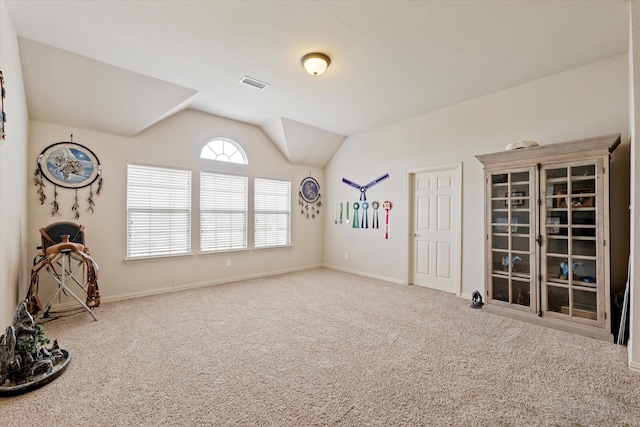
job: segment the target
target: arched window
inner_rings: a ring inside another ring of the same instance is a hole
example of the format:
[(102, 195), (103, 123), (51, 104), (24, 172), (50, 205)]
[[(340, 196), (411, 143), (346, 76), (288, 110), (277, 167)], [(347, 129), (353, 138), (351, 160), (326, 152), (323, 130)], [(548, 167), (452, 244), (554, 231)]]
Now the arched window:
[(208, 142), (203, 148), (200, 155), (200, 158), (240, 164), (248, 164), (247, 157), (244, 151), (240, 145), (231, 139), (220, 137), (222, 138), (216, 138)]

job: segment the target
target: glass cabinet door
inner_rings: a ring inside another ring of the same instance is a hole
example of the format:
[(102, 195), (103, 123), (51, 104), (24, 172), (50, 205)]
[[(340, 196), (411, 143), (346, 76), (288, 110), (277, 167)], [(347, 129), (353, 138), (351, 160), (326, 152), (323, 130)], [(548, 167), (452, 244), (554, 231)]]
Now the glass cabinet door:
[(546, 313), (584, 323), (603, 321), (598, 318), (600, 299), (602, 278), (598, 277), (598, 267), (599, 251), (603, 244), (597, 230), (597, 208), (596, 203), (598, 191), (597, 171), (603, 169), (599, 162), (589, 164), (565, 165), (561, 167), (549, 166), (541, 170), (541, 187), (546, 191), (542, 216), (543, 229), (542, 266), (542, 281), (543, 309)]
[(534, 213), (535, 199), (532, 195), (533, 185), (533, 169), (491, 174), (488, 179), (490, 198), (490, 228), (488, 237), (490, 249), (490, 276), (489, 297), (492, 301), (529, 310), (535, 310), (534, 275), (532, 271), (534, 247), (533, 233), (534, 229)]

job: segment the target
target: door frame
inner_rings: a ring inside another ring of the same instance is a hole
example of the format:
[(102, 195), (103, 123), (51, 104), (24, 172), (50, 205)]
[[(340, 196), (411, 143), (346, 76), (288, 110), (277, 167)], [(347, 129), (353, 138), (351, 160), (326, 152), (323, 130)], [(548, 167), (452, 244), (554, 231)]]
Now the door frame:
[(406, 212), (406, 248), (407, 252), (405, 271), (405, 284), (409, 285), (414, 265), (414, 252), (412, 235), (414, 227), (414, 208), (415, 190), (413, 186), (413, 180), (414, 176), (421, 173), (434, 172), (445, 170), (452, 171), (457, 178), (457, 182), (454, 186), (454, 197), (458, 207), (454, 217), (456, 231), (454, 238), (457, 244), (457, 261), (454, 266), (454, 281), (456, 285), (455, 293), (457, 297), (461, 297), (462, 287), (461, 276), (462, 260), (462, 170), (463, 162), (453, 163), (406, 170), (406, 187), (405, 202), (407, 207)]

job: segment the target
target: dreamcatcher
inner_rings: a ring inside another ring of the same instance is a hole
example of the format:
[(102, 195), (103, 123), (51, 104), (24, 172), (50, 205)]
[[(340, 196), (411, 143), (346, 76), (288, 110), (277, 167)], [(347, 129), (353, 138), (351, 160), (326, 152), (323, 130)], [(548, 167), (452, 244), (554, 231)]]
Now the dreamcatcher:
[(316, 215), (320, 215), (321, 200), (321, 196), (318, 182), (313, 177), (307, 177), (302, 180), (299, 190), (299, 203), (301, 210), (301, 214), (306, 215), (306, 219), (310, 218), (314, 219)]
[(97, 187), (95, 195), (100, 195), (103, 183), (100, 163), (96, 155), (88, 148), (73, 142), (73, 134), (70, 142), (60, 142), (50, 145), (41, 152), (37, 159), (37, 167), (34, 174), (34, 181), (41, 205), (45, 203), (46, 198), (45, 189), (45, 180), (53, 184), (53, 201), (50, 203), (52, 207), (51, 216), (60, 215), (60, 207), (57, 199), (58, 195), (58, 187), (75, 190), (74, 202), (71, 208), (75, 219), (80, 218), (80, 206), (77, 189), (89, 187), (89, 196), (86, 200), (88, 206), (86, 211), (93, 213), (95, 207), (93, 185), (97, 180)]

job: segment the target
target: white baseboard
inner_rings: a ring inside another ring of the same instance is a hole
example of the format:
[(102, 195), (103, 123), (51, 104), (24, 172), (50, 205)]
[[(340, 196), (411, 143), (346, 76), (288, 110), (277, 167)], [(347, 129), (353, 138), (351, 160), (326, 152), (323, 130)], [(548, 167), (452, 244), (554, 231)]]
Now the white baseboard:
[(392, 278), (363, 272), (342, 267), (328, 264), (321, 265), (326, 268), (345, 272), (371, 278), (404, 285), (404, 281)]
[[(186, 284), (149, 290), (109, 296), (105, 296), (101, 297), (101, 303), (105, 303), (122, 300), (154, 295), (215, 285), (234, 282), (251, 279), (301, 271), (310, 270), (323, 267), (321, 264), (313, 265), (295, 268), (278, 270), (271, 271), (232, 277), (218, 280), (212, 280)], [(75, 307), (80, 307), (76, 301), (62, 303), (51, 306), (52, 311), (63, 309), (67, 309)]]

